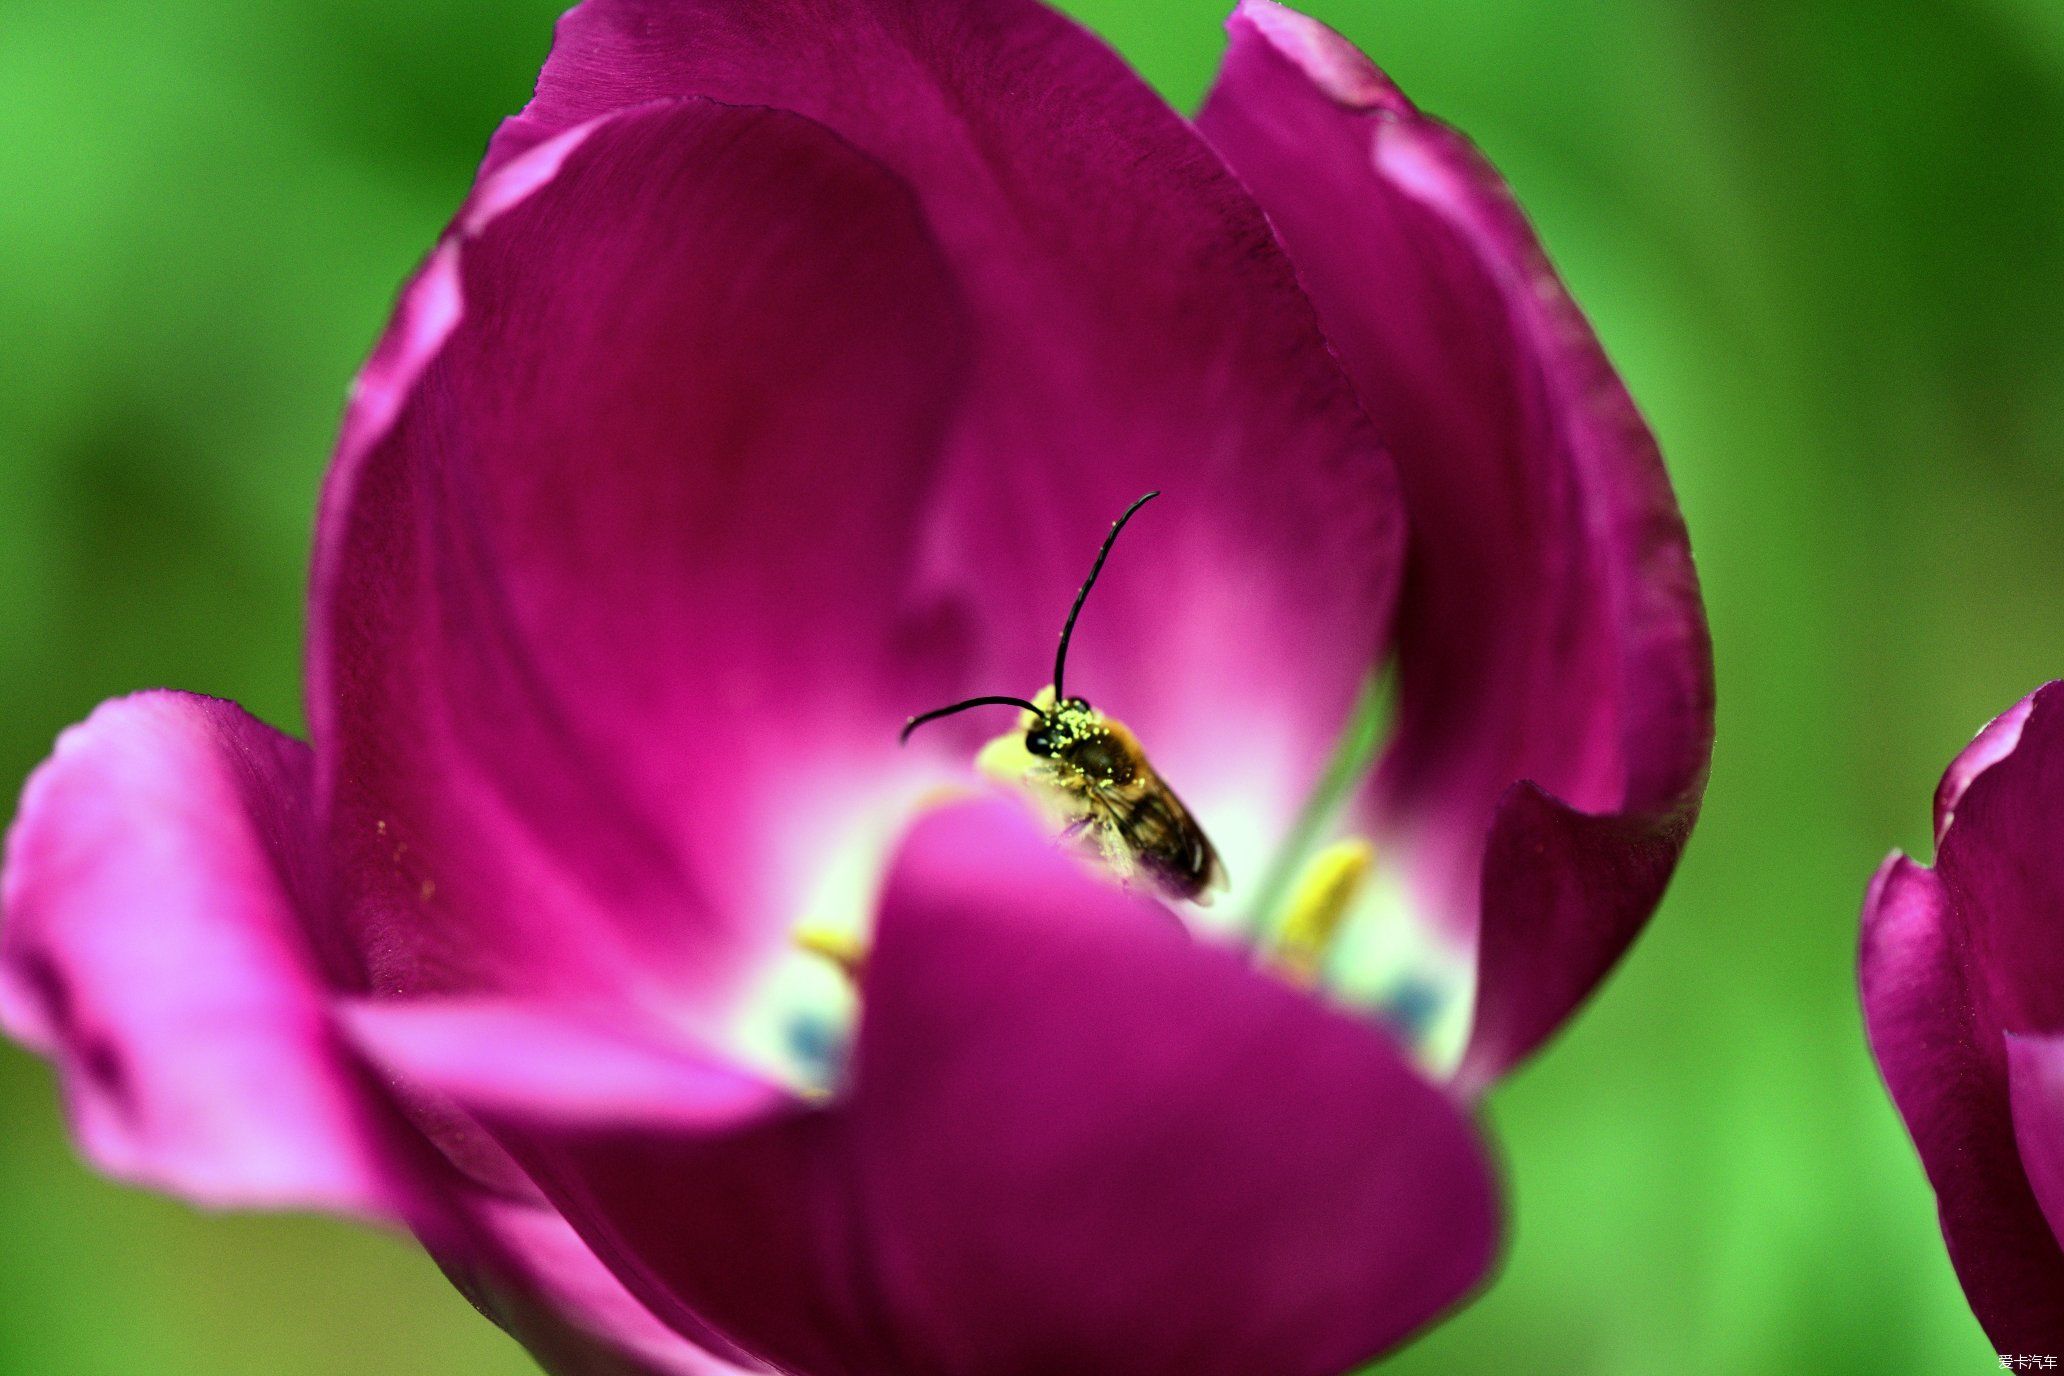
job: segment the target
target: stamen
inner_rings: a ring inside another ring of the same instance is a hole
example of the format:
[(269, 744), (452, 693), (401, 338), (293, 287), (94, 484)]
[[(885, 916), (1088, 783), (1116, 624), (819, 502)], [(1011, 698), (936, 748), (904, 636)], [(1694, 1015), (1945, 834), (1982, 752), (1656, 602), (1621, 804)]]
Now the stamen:
[(797, 948), (826, 961), (857, 986), (865, 965), (866, 951), (862, 943), (849, 933), (821, 925), (805, 922), (794, 931), (792, 939)]
[(1245, 923), (1252, 943), (1259, 950), (1281, 942), (1279, 933), (1296, 893), (1294, 886), (1310, 873), (1312, 849), (1329, 829), (1357, 786), (1368, 776), (1383, 740), (1387, 739), (1394, 708), (1393, 676), (1381, 673), (1365, 681), (1333, 753), (1311, 794), (1306, 797), (1290, 832), (1272, 858), (1249, 902)]
[(1306, 864), (1290, 896), (1271, 960), (1277, 969), (1293, 982), (1308, 987), (1318, 984), (1348, 911), (1374, 863), (1374, 848), (1365, 840), (1350, 837), (1325, 847)]

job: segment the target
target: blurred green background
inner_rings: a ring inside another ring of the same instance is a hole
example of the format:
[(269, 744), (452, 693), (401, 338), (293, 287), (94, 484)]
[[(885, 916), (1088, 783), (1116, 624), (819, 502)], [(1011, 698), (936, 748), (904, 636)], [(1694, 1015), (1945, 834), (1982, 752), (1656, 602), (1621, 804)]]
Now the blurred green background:
[[(1894, 843), (1927, 853), (1927, 799), (1942, 765), (1985, 719), (2064, 666), (2064, 9), (2058, 0), (1343, 0), (1318, 6), (1430, 108), (1466, 128), (1509, 174), (1665, 441), (1705, 577), (1721, 672), (1721, 733), (1705, 821), (1666, 908), (1602, 999), (1491, 1107), (1509, 1170), (1517, 1227), (1501, 1278), (1483, 1299), (1389, 1364), (1397, 1372), (1659, 1373), (1950, 1372), (1997, 1369), (1947, 1267), (1920, 1172), (1864, 1054), (1851, 981), (1855, 914), (1865, 876)], [(311, 509), (345, 387), (401, 281), (461, 195), (488, 130), (523, 100), (548, 38), (555, 0), (239, 3), (228, 0), (0, 0), (0, 787), (10, 793), (60, 729), (105, 696), (160, 683), (229, 695), (297, 730), (301, 600)], [(324, 1220), (206, 1216), (88, 1175), (66, 1147), (45, 1067), (0, 1047), (0, 1373), (522, 1373), (527, 1364), (405, 1244)], [(1083, 0), (1074, 7), (1182, 105), (1193, 105), (1217, 60), (1220, 10), (1198, 0)]]

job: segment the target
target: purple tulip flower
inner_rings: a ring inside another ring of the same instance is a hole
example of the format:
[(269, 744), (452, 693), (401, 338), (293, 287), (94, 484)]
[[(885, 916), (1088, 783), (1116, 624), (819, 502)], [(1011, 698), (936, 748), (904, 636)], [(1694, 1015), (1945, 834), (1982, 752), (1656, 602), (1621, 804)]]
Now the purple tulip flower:
[[(7, 852), (0, 1020), (59, 1064), (76, 1136), (102, 1170), (212, 1205), (326, 1207), (410, 1227), (473, 1299), (557, 1372), (780, 1370), (817, 1376), (1329, 1376), (1391, 1347), (1477, 1286), (1496, 1252), (1499, 1201), (1469, 1106), (1574, 1011), (1646, 922), (1694, 822), (1710, 750), (1710, 654), (1684, 531), (1651, 437), (1495, 174), (1334, 34), (1265, 0), (1243, 4), (1218, 86), (1187, 123), (1087, 33), (1029, 0), (592, 0), (566, 16), (532, 104), (498, 131), (472, 194), (409, 288), (354, 393), (319, 514), (304, 747), (221, 701), (162, 691), (111, 702), (65, 736), (28, 786)], [(1037, 694), (1066, 601), (1114, 514), (1157, 487), (1083, 612), (1066, 680), (1129, 730), (1216, 847), (1230, 885), (1207, 910), (1064, 850), (1023, 789), (983, 781), (975, 756), (1010, 720), (969, 712), (896, 743), (910, 715), (978, 693)]]
[(1895, 852), (1872, 880), (1863, 911), (1860, 984), (1871, 1049), (1937, 1196), (1943, 1237), (1972, 1309), (1999, 1351), (2064, 1354), (2064, 1011), (2064, 854), (2057, 845), (2057, 823), (2064, 814), (2064, 683), (2051, 683), (1993, 721), (1950, 765), (1935, 796), (1936, 863), (1931, 870)]

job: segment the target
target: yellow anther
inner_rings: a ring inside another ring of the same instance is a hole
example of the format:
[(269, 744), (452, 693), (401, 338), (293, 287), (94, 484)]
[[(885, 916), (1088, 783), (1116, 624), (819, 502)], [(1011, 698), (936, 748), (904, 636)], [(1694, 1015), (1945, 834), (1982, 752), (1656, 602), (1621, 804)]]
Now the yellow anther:
[(865, 964), (866, 952), (863, 944), (849, 933), (818, 924), (805, 923), (794, 931), (793, 940), (797, 948), (825, 960), (850, 980), (857, 983)]
[(1316, 984), (1354, 899), (1374, 863), (1374, 849), (1367, 841), (1352, 837), (1326, 846), (1307, 862), (1289, 899), (1272, 961), (1285, 976), (1302, 985)]

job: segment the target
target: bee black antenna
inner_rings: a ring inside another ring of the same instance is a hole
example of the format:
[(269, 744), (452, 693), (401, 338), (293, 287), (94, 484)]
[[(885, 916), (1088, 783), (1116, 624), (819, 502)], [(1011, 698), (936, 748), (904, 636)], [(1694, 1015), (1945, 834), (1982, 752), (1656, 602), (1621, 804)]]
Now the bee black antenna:
[(906, 743), (911, 733), (919, 726), (927, 722), (975, 707), (993, 705), (1008, 705), (1021, 707), (1043, 717), (1044, 711), (1036, 704), (1023, 698), (1008, 696), (979, 696), (911, 717), (901, 732), (900, 742)]
[(1149, 501), (1160, 495), (1157, 489), (1147, 493), (1132, 503), (1113, 524), (1096, 557), (1088, 576), (1078, 591), (1060, 636), (1053, 681), (1056, 706), (1066, 700), (1062, 687), (1065, 663), (1074, 627), (1086, 600), (1119, 534), (1135, 513)]

